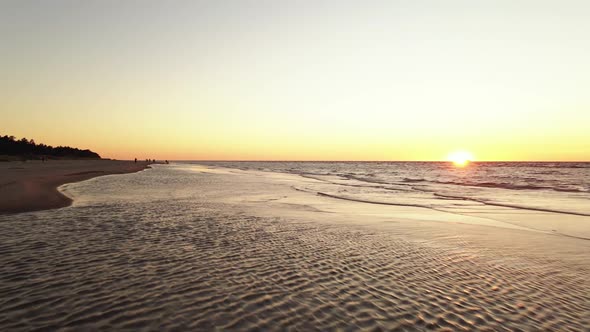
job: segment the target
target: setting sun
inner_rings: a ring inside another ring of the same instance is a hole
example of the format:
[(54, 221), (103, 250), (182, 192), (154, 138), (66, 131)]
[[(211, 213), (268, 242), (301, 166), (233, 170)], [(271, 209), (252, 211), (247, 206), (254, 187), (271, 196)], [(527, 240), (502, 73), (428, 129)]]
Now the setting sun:
[(464, 166), (468, 164), (470, 162), (474, 160), (473, 154), (467, 151), (457, 151), (450, 153), (447, 158), (447, 160), (452, 162), (457, 166)]

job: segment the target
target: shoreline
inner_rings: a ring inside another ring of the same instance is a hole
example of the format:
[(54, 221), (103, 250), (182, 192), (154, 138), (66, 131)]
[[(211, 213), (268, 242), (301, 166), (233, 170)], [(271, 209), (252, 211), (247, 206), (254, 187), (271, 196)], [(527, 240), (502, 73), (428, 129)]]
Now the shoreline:
[(150, 162), (141, 161), (141, 162), (110, 160), (63, 160), (55, 161), (43, 162), (37, 161), (0, 163), (0, 215), (5, 215), (61, 208), (71, 205), (73, 201), (58, 190), (59, 186), (69, 183), (84, 181), (95, 177), (107, 175), (133, 173), (149, 168)]

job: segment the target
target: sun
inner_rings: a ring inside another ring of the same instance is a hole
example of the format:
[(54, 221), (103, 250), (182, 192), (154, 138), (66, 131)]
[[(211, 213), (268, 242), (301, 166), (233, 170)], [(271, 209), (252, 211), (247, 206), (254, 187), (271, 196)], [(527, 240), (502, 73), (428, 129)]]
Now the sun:
[(451, 153), (447, 156), (447, 160), (452, 162), (456, 166), (463, 167), (467, 165), (470, 162), (474, 160), (473, 154), (467, 151), (461, 150), (460, 151), (456, 151)]

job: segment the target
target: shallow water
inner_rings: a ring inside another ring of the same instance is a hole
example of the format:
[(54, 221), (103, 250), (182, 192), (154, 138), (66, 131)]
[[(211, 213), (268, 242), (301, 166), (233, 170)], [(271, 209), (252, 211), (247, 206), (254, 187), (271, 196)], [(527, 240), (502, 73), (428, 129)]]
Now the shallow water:
[(353, 191), (349, 188), (332, 187), (329, 193), (346, 192), (370, 201), (380, 197), (391, 203), (412, 204), (428, 207), (443, 208), (451, 208), (453, 203), (463, 202), (500, 205), (507, 204), (511, 207), (526, 209), (538, 209), (590, 216), (590, 162), (486, 162), (472, 163), (464, 167), (459, 167), (447, 162), (197, 162), (212, 166), (298, 174), (319, 179), (328, 183), (358, 188)]
[[(312, 186), (322, 181), (273, 173), (212, 169), (184, 164), (158, 167), (140, 173), (102, 177), (64, 187), (64, 192), (76, 199), (73, 206), (62, 209), (0, 217), (0, 330), (64, 329), (201, 330), (283, 330), (380, 329), (389, 330), (539, 330), (582, 331), (590, 326), (590, 297), (587, 277), (590, 273), (590, 241), (519, 229), (427, 221), (433, 216), (411, 207), (383, 207), (322, 197), (292, 188)], [(390, 212), (411, 217), (398, 219)]]
[[(347, 200), (406, 206), (414, 206), (455, 213), (482, 216), (513, 223), (533, 229), (556, 232), (566, 235), (590, 239), (590, 162), (486, 162), (472, 163), (465, 167), (458, 167), (448, 162), (197, 162), (212, 167), (226, 167), (257, 171), (290, 173), (317, 180), (297, 188), (312, 193)], [(541, 217), (550, 224), (542, 224), (536, 220), (531, 223), (528, 217), (533, 212), (548, 212)], [(514, 213), (523, 215), (514, 218)], [(506, 214), (513, 215), (506, 219)]]

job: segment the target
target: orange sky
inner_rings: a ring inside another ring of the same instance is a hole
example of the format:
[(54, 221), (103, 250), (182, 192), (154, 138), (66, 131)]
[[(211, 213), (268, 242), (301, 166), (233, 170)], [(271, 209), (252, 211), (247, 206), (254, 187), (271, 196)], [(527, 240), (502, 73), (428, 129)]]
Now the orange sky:
[(461, 149), (471, 151), (477, 160), (590, 160), (590, 38), (590, 5), (586, 2), (499, 1), (489, 5), (465, 1), (452, 1), (442, 6), (438, 1), (360, 3), (257, 1), (214, 2), (202, 1), (165, 3), (92, 1), (64, 4), (21, 1), (0, 4), (0, 29), (2, 60), (0, 64), (0, 134), (32, 138), (41, 143), (89, 148), (109, 158), (304, 160), (444, 160), (450, 152)]

